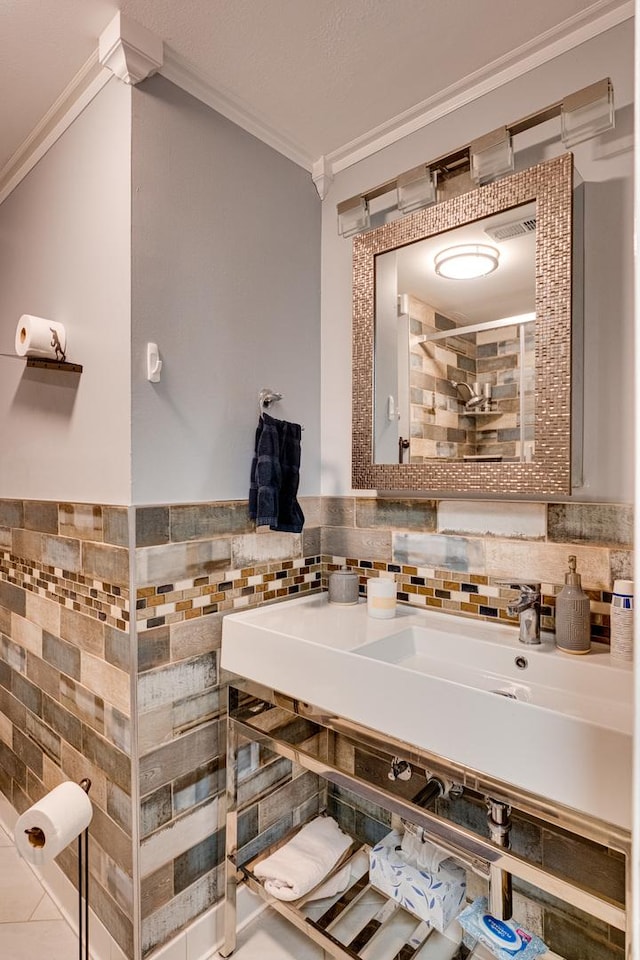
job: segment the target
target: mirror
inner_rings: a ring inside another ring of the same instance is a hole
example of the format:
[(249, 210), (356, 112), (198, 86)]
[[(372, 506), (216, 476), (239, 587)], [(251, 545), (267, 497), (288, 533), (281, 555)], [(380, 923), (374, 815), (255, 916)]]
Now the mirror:
[(355, 488), (496, 493), (566, 494), (571, 492), (571, 354), (572, 156), (567, 154), (380, 227), (354, 239), (353, 483)]
[(536, 206), (535, 201), (376, 257), (374, 441), (375, 463), (422, 463), (431, 459), (499, 461), (532, 460), (536, 449), (533, 432), (534, 406), (535, 251)]

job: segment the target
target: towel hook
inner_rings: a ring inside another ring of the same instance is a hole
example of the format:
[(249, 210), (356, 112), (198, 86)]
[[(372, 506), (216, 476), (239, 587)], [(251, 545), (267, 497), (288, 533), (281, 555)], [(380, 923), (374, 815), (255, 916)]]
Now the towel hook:
[(259, 392), (259, 411), (261, 415), (265, 407), (268, 408), (273, 403), (282, 400), (283, 396), (282, 394), (274, 391), (270, 388), (266, 387)]
[[(283, 399), (283, 394), (272, 390), (273, 389), (267, 387), (262, 389), (259, 393), (259, 413), (260, 418), (264, 412), (265, 408), (269, 408), (272, 403), (277, 402)], [(304, 430), (304, 426), (301, 426), (301, 430)]]

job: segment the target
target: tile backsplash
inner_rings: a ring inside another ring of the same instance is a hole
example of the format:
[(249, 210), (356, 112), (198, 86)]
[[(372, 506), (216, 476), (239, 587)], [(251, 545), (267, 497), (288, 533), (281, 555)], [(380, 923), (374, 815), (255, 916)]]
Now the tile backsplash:
[(615, 578), (633, 578), (632, 507), (618, 504), (556, 504), (484, 501), (440, 501), (375, 498), (323, 499), (322, 553), (327, 571), (345, 564), (360, 572), (361, 592), (365, 593), (368, 576), (391, 576), (396, 580), (399, 601), (465, 615), (517, 623), (505, 610), (515, 593), (497, 582), (505, 579), (541, 582), (543, 594), (542, 627), (550, 631), (555, 629), (555, 599), (564, 584), (568, 555), (575, 554), (583, 586), (591, 600), (592, 639), (608, 643), (610, 592)]
[[(249, 519), (246, 501), (140, 507), (129, 509), (105, 505), (0, 500), (0, 788), (20, 812), (63, 779), (93, 778), (95, 909), (129, 958), (148, 955), (222, 897), (223, 828), (221, 796), (224, 792), (226, 681), (219, 668), (222, 621), (227, 612), (324, 589), (329, 571), (345, 563), (358, 571), (362, 594), (371, 576), (394, 577), (400, 601), (456, 614), (513, 623), (505, 611), (513, 592), (497, 583), (498, 579), (538, 579), (543, 585), (543, 627), (553, 630), (555, 597), (562, 586), (568, 555), (574, 553), (591, 601), (592, 637), (607, 643), (612, 579), (633, 577), (632, 509), (620, 504), (569, 504), (369, 497), (313, 497), (301, 499), (307, 522), (302, 535), (257, 532)], [(285, 760), (264, 756), (248, 765), (242, 776), (239, 829), (243, 851), (248, 857), (318, 811), (318, 783)], [(69, 876), (75, 877), (74, 855), (68, 852), (58, 861)]]

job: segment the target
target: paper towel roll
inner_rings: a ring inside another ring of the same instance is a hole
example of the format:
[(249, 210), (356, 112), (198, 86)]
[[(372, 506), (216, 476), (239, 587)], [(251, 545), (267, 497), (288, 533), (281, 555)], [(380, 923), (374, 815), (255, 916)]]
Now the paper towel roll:
[(92, 818), (92, 806), (86, 791), (75, 782), (67, 781), (59, 785), (19, 817), (14, 830), (14, 839), (18, 852), (31, 864), (40, 865), (50, 861), (56, 856), (83, 831), (87, 828)]
[[(20, 356), (31, 356), (58, 359), (63, 359), (60, 355), (66, 353), (66, 333), (64, 324), (42, 318), (25, 314), (21, 316), (16, 329), (15, 344), (16, 353)], [(60, 348), (56, 354), (56, 345)]]

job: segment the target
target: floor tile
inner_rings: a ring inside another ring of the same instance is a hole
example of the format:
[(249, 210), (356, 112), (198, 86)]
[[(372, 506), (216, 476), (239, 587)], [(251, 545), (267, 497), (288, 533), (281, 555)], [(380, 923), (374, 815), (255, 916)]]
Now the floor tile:
[(323, 960), (323, 951), (290, 923), (268, 908), (241, 931), (238, 937), (238, 946), (233, 955), (234, 960)]
[(72, 930), (63, 919), (53, 921), (41, 921), (26, 923), (3, 923), (0, 929), (0, 936), (2, 940), (2, 956), (16, 960), (35, 960), (40, 957), (49, 960), (68, 960), (77, 955), (78, 941)]
[(27, 865), (18, 854), (14, 847), (4, 847), (0, 848), (0, 923), (23, 921), (28, 921), (43, 897), (43, 891), (42, 886)]
[(42, 899), (29, 919), (33, 921), (55, 920), (62, 919), (60, 912), (52, 899), (47, 894), (43, 894)]
[(1, 826), (0, 829), (0, 847), (13, 846), (13, 841), (11, 837), (10, 838)]

